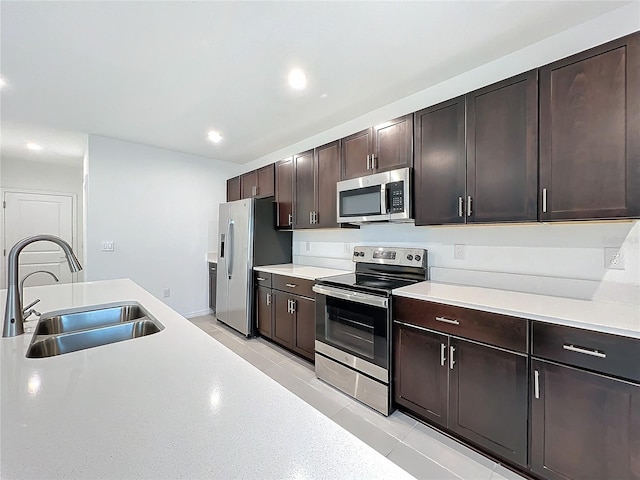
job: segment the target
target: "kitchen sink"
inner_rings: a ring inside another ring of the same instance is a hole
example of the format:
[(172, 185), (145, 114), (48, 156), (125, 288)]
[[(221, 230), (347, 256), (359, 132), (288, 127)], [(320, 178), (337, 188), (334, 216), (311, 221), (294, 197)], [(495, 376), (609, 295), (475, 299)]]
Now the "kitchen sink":
[(31, 358), (45, 358), (132, 339), (157, 333), (164, 329), (163, 325), (154, 318), (139, 304), (135, 302), (127, 302), (99, 307), (92, 307), (56, 312), (41, 318), (36, 326), (33, 338), (27, 350), (26, 357)]
[(47, 335), (65, 333), (116, 324), (149, 317), (149, 314), (138, 304), (134, 302), (129, 302), (120, 304), (80, 311), (58, 312), (48, 316), (41, 317), (35, 329), (35, 335)]

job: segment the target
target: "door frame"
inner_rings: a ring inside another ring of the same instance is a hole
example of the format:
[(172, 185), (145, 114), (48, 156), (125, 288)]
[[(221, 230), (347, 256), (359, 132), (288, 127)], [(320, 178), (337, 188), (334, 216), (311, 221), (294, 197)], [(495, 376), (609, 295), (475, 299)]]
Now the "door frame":
[[(72, 205), (72, 233), (71, 246), (73, 250), (78, 258), (84, 258), (84, 252), (78, 246), (78, 223), (77, 194), (73, 192), (49, 191), (27, 189), (13, 188), (10, 187), (6, 188), (0, 188), (0, 195), (2, 202), (6, 202), (5, 195), (7, 193), (66, 196), (71, 197)], [(0, 240), (2, 243), (3, 253), (0, 257), (0, 288), (7, 288), (6, 282), (7, 280), (7, 264), (6, 260), (10, 249), (13, 245), (5, 245), (6, 240), (5, 208), (3, 203), (0, 215), (0, 225), (2, 225), (2, 237)], [(79, 273), (71, 273), (72, 283), (78, 282)]]

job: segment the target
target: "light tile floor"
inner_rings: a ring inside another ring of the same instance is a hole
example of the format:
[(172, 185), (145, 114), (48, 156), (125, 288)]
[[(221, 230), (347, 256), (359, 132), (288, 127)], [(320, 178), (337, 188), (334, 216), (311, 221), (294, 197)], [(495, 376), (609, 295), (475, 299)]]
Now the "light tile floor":
[(420, 479), (443, 480), (447, 479), (484, 480), (520, 480), (522, 477), (433, 429), (398, 411), (388, 417), (384, 417), (316, 378), (312, 364), (262, 338), (248, 339), (217, 321), (213, 315), (190, 318), (192, 323), (334, 421), (414, 476)]

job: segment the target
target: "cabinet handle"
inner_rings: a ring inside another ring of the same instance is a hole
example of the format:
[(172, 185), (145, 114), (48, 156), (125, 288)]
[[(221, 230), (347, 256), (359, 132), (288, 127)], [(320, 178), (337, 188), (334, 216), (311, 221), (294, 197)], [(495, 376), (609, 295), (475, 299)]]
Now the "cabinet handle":
[(454, 358), (455, 347), (451, 346), (450, 347), (450, 369), (453, 370), (454, 368), (455, 361)]
[(542, 193), (542, 212), (545, 213), (547, 212), (547, 188), (543, 188)]
[(290, 313), (293, 314), (295, 313), (296, 304), (295, 300), (290, 300), (291, 304), (291, 309)]
[(269, 306), (271, 305), (271, 293), (267, 293), (266, 298), (266, 305)]
[(291, 299), (288, 299), (287, 302), (287, 312), (290, 313), (291, 313)]
[(309, 223), (312, 224), (313, 224), (313, 212), (310, 211), (309, 214)]
[(257, 186), (252, 186), (252, 196), (256, 196), (257, 194)]
[(256, 280), (259, 281), (264, 281), (267, 279), (260, 277), (256, 277)]
[(316, 212), (318, 211), (314, 212), (314, 224), (318, 224), (318, 212)]
[(293, 221), (293, 216), (290, 212), (288, 215), (288, 225), (292, 225)]
[(534, 395), (536, 399), (540, 399), (539, 384), (539, 372), (538, 370), (534, 370)]
[(463, 217), (464, 215), (464, 200), (462, 196), (459, 196), (458, 199), (458, 213), (459, 217)]
[(575, 346), (571, 344), (564, 344), (563, 349), (574, 352), (588, 355), (593, 356), (600, 358), (606, 358), (606, 353), (593, 349), (587, 349)]
[(435, 320), (438, 321), (445, 323), (456, 325), (459, 325), (460, 322), (457, 320), (453, 320), (443, 317), (435, 317)]
[(473, 197), (469, 196), (467, 198), (467, 216), (471, 216), (472, 214), (472, 198)]
[(370, 170), (371, 168), (371, 157), (368, 153), (367, 158), (367, 170)]
[(443, 343), (441, 343), (441, 366), (445, 366), (446, 362), (446, 345)]
[(371, 169), (374, 170), (376, 169), (376, 159), (375, 154), (371, 154)]
[(294, 288), (298, 285), (296, 284), (286, 283), (285, 285), (290, 288)]

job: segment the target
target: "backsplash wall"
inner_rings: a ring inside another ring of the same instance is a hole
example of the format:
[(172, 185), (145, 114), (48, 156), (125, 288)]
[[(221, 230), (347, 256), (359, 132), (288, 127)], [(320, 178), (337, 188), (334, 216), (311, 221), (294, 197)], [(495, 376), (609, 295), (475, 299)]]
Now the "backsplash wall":
[[(376, 224), (366, 225), (357, 230), (350, 229), (293, 231), (293, 263), (353, 270), (351, 255), (354, 245), (407, 246), (427, 249), (431, 280), (467, 285), (485, 286), (495, 288), (576, 298), (635, 303), (639, 303), (640, 293), (640, 221), (620, 221), (616, 222), (594, 222), (465, 226), (416, 227), (404, 224)], [(620, 249), (625, 270), (605, 268), (605, 248)], [(464, 259), (454, 259), (455, 245), (464, 245)]]

